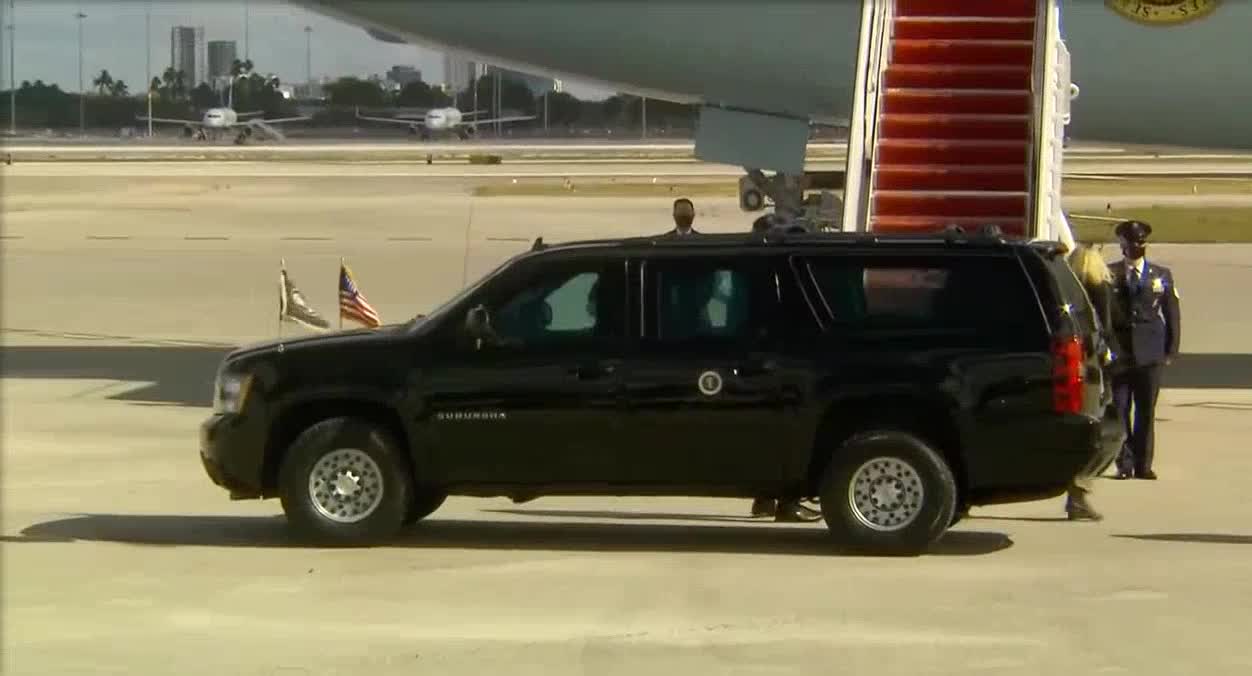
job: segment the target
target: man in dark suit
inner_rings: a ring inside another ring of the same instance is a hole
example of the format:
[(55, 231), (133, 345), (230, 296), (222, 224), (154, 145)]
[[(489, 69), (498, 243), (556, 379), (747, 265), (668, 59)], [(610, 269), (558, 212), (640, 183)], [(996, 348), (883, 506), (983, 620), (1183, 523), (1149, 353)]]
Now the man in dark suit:
[(666, 234), (670, 236), (683, 236), (699, 234), (692, 226), (695, 218), (695, 208), (693, 202), (689, 199), (684, 197), (675, 200), (673, 204), (673, 217), (675, 224), (675, 229)]
[(1135, 478), (1153, 480), (1157, 478), (1152, 468), (1154, 452), (1154, 414), (1160, 383), (1161, 367), (1169, 364), (1178, 353), (1180, 342), (1180, 298), (1172, 273), (1168, 268), (1148, 261), (1146, 255), (1151, 228), (1147, 223), (1132, 220), (1119, 223), (1115, 232), (1121, 242), (1124, 259), (1110, 265), (1114, 288), (1112, 308), (1113, 329), (1122, 352), (1114, 361), (1114, 386), (1116, 405), (1127, 429), (1127, 440), (1117, 460), (1118, 479)]

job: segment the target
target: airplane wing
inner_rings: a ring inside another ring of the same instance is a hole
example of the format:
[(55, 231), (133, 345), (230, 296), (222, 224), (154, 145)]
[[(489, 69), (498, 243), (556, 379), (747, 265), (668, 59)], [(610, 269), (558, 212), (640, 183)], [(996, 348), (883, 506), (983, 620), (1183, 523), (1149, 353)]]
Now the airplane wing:
[(480, 125), (498, 123), (533, 120), (538, 118), (535, 116), (509, 116), (505, 117), (486, 119), (478, 119), (463, 121), (463, 123), (470, 122)]
[(358, 108), (355, 116), (359, 119), (370, 121), (397, 124), (403, 124), (407, 126), (414, 126), (412, 125), (424, 126), (424, 120), (415, 118), (410, 119), (395, 117), (377, 117), (361, 115)]
[(251, 112), (240, 112), (236, 113), (236, 118), (241, 119), (263, 115), (264, 115), (264, 111), (253, 111)]
[(187, 125), (202, 126), (202, 120), (196, 120), (175, 119), (167, 118), (160, 118), (154, 117), (150, 118), (146, 116), (136, 116), (136, 119), (141, 122), (145, 122), (150, 121), (156, 123), (163, 123)]
[(248, 120), (243, 123), (245, 124), (264, 124), (268, 125), (293, 122), (313, 120), (311, 116), (295, 116), (297, 117), (276, 118), (256, 120)]

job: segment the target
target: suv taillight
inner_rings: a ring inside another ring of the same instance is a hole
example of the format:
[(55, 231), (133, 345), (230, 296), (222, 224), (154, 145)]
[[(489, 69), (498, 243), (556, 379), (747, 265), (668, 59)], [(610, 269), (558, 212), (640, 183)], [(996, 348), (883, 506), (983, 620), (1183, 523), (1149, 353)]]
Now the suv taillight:
[(1077, 413), (1082, 410), (1084, 393), (1083, 364), (1083, 346), (1080, 337), (1068, 337), (1055, 339), (1052, 348), (1053, 360), (1053, 410), (1058, 413)]

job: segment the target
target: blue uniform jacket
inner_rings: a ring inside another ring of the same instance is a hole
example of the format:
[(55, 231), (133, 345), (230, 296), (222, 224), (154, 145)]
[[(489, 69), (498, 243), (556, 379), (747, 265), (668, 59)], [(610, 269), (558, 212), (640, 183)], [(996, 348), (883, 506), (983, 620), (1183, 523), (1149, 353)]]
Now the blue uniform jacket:
[(1123, 354), (1118, 356), (1124, 367), (1155, 365), (1173, 357), (1178, 353), (1180, 342), (1180, 298), (1171, 271), (1166, 267), (1146, 261), (1138, 288), (1132, 288), (1127, 275), (1127, 263), (1123, 260), (1109, 265), (1113, 280), (1112, 325)]

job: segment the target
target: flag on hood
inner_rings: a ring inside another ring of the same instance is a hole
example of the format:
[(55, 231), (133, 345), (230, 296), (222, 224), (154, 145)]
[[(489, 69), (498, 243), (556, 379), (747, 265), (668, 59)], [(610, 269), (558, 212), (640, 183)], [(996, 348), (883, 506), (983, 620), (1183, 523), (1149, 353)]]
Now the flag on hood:
[(283, 261), (280, 273), (280, 300), (279, 313), (280, 321), (291, 321), (316, 330), (326, 330), (330, 328), (330, 323), (309, 306), (301, 293), (290, 279), (285, 268), (285, 261)]

